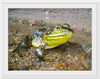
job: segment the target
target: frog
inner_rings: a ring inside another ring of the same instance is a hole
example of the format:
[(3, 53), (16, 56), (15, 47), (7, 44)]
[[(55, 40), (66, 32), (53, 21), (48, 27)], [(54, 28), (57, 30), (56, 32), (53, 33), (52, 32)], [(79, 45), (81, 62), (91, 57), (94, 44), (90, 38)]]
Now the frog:
[[(69, 24), (68, 23), (62, 24), (64, 25), (57, 24), (52, 27), (48, 28), (38, 29), (34, 32), (32, 36), (30, 38), (27, 34), (25, 38), (13, 52), (15, 52), (18, 48), (22, 49), (20, 48), (25, 48), (26, 49), (31, 47), (32, 45), (35, 49), (35, 52), (38, 56), (40, 59), (44, 60), (49, 58), (48, 55), (47, 56), (45, 50), (54, 48), (66, 43), (70, 44), (70, 42), (68, 40), (73, 36), (74, 32), (71, 28)], [(21, 53), (21, 50), (20, 51)]]
[(36, 51), (39, 56), (40, 57), (46, 59), (44, 58), (48, 58), (45, 54), (45, 52), (43, 52), (47, 49), (51, 49), (59, 46), (66, 43), (70, 44), (70, 42), (68, 40), (72, 37), (74, 33), (72, 29), (71, 29), (69, 24), (66, 23), (63, 25), (58, 24), (50, 28), (46, 29), (42, 32), (40, 28), (40, 30), (36, 30), (33, 37), (32, 42), (32, 46), (36, 47)]

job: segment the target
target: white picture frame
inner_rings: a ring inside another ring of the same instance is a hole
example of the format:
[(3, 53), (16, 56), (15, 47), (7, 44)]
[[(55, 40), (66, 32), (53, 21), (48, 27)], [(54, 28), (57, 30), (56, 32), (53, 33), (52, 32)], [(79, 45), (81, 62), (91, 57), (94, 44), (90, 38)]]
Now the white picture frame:
[[(2, 3), (3, 7), (3, 30), (4, 34), (3, 35), (4, 39), (3, 39), (4, 41), (3, 46), (4, 44), (3, 61), (3, 71), (2, 69), (3, 78), (18, 77), (18, 78), (23, 77), (24, 79), (25, 75), (27, 79), (28, 77), (32, 78), (36, 78), (34, 77), (39, 78), (37, 77), (41, 78), (40, 77), (46, 78), (49, 77), (53, 78), (51, 77), (56, 77), (56, 78), (58, 77), (71, 78), (71, 79), (75, 77), (76, 78), (81, 78), (83, 77), (88, 78), (88, 77), (96, 79), (96, 78), (100, 78), (100, 76), (97, 74), (98, 72), (97, 66), (99, 66), (97, 61), (98, 61), (97, 57), (98, 53), (96, 50), (97, 50), (96, 39), (97, 41), (96, 36), (96, 30), (97, 32), (96, 27), (98, 26), (97, 21), (98, 23), (97, 15), (98, 17), (97, 13), (98, 9), (97, 5), (100, 5), (95, 2), (91, 3), (93, 4), (87, 3), (74, 3), (76, 4), (69, 3), (64, 4), (66, 3), (59, 4), (53, 3), (48, 4), (50, 3), (44, 3), (46, 4), (42, 3), (43, 4), (39, 3), (33, 3), (33, 4), (31, 3), (32, 4), (28, 3), (19, 3), (21, 4), (15, 3)], [(7, 37), (8, 31), (8, 8), (31, 8), (29, 7), (34, 8), (38, 8), (42, 7), (45, 8), (43, 7), (50, 8), (75, 8), (75, 7), (78, 8), (78, 7), (81, 8), (92, 8), (92, 41), (93, 39), (92, 44), (93, 45), (92, 47), (93, 51), (92, 49), (93, 56), (92, 54), (93, 59), (92, 62), (93, 63), (92, 67), (92, 71), (67, 71), (69, 72), (63, 71), (30, 71), (32, 72), (28, 71), (8, 71), (8, 54), (7, 56), (8, 49), (7, 51), (8, 47), (8, 35)], [(34, 4), (34, 6), (32, 5)], [(65, 5), (67, 4), (67, 6)]]

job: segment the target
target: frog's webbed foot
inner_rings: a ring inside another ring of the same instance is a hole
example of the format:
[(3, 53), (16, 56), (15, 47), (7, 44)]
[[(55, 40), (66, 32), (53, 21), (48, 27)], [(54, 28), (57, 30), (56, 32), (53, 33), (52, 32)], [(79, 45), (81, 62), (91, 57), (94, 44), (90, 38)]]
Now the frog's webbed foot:
[(36, 51), (40, 59), (45, 60), (49, 58), (47, 54), (46, 56), (45, 45), (40, 45), (42, 46), (38, 46), (40, 47), (36, 49)]
[(49, 55), (44, 55), (44, 58), (42, 59), (47, 60), (49, 59)]
[(44, 60), (48, 59), (48, 55), (45, 54), (45, 50), (40, 50), (42, 49), (38, 48), (37, 47), (36, 52), (41, 60)]

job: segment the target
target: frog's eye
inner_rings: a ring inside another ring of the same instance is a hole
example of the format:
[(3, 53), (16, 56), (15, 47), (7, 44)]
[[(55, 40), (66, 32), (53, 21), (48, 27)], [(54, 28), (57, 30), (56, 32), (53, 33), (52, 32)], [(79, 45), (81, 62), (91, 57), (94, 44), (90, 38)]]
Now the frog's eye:
[(56, 27), (56, 29), (59, 29), (59, 27)]
[(57, 31), (61, 30), (59, 29), (61, 28), (57, 26), (55, 27)]

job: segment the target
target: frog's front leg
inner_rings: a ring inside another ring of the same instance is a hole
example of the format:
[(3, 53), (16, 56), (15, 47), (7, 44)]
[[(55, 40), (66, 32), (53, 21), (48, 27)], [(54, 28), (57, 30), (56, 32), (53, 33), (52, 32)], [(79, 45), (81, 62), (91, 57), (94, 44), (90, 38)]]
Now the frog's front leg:
[(37, 48), (36, 49), (37, 55), (38, 53), (39, 58), (44, 59), (42, 60), (48, 59), (47, 55), (45, 53), (45, 49), (46, 45), (44, 44), (41, 45)]

